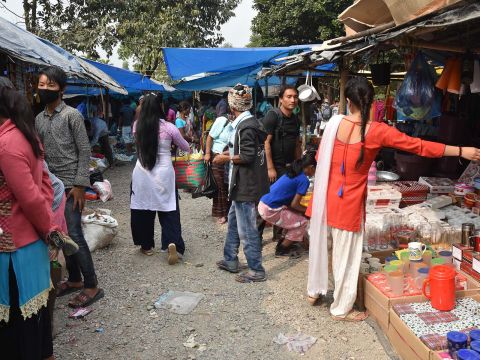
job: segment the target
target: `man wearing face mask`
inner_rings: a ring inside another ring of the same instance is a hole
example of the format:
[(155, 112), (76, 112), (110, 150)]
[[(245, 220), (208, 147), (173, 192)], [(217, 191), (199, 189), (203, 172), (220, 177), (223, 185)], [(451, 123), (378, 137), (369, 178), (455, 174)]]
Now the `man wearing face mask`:
[(84, 289), (69, 301), (69, 307), (83, 307), (91, 304), (104, 296), (103, 290), (97, 287), (97, 279), (91, 254), (83, 234), (81, 223), (81, 215), (85, 201), (85, 187), (90, 186), (89, 173), (89, 163), (91, 151), (83, 117), (77, 110), (65, 104), (62, 99), (63, 93), (66, 87), (67, 77), (62, 69), (55, 67), (48, 67), (40, 72), (37, 93), (39, 99), (46, 109), (36, 116), (36, 129), (44, 146), (45, 158), (51, 172), (63, 182), (67, 198), (65, 210), (65, 217), (70, 237), (78, 244), (79, 248), (76, 254), (66, 257), (66, 263), (69, 276), (67, 281), (58, 284), (57, 296), (63, 296)]

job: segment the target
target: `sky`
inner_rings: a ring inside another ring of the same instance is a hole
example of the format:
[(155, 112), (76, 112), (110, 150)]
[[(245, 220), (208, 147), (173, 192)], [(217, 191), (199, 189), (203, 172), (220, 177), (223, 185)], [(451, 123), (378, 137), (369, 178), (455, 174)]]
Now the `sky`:
[[(253, 0), (243, 0), (235, 10), (235, 17), (231, 18), (226, 24), (222, 26), (221, 32), (225, 38), (225, 42), (231, 44), (235, 47), (244, 47), (249, 43), (251, 32), (251, 22), (255, 15), (255, 11), (253, 8)], [(6, 3), (0, 2), (0, 16), (14, 23), (23, 21), (22, 19), (7, 11), (1, 4), (5, 4), (7, 8), (18, 15), (23, 16), (23, 9), (22, 2), (18, 0), (6, 0)], [(119, 59), (115, 51), (110, 61), (113, 65), (121, 67), (123, 61)], [(104, 56), (105, 52), (100, 52), (100, 56)], [(21, 22), (18, 26), (23, 26)]]

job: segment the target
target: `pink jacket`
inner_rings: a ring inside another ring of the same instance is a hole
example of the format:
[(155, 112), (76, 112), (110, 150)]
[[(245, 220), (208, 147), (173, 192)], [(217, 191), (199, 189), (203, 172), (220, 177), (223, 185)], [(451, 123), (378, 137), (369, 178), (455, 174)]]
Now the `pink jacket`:
[(29, 143), (18, 129), (11, 121), (7, 120), (0, 128), (0, 223), (3, 233), (0, 237), (0, 252), (11, 252), (30, 244), (41, 238), (45, 239), (48, 233), (56, 227), (52, 223), (52, 215), (51, 206), (53, 199), (53, 191), (49, 177), (43, 166), (43, 158), (36, 158)]

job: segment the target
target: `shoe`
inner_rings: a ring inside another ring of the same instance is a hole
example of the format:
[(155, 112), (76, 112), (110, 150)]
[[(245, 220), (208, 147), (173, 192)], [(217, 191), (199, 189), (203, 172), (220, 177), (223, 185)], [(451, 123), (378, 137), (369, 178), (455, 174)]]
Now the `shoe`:
[(217, 267), (220, 269), (227, 271), (231, 273), (238, 273), (241, 271), (241, 267), (239, 266), (238, 266), (234, 268), (230, 267), (225, 260), (221, 260), (216, 262)]
[(179, 255), (176, 250), (176, 245), (172, 243), (168, 245), (168, 263), (169, 265), (173, 265), (177, 263), (179, 259)]
[(281, 245), (282, 243), (283, 242), (278, 242), (275, 251), (275, 257), (289, 257), (293, 259), (296, 259), (302, 256), (295, 243), (286, 247)]
[(70, 256), (76, 253), (79, 249), (78, 245), (67, 235), (61, 233), (57, 231), (53, 231), (53, 232), (49, 234), (48, 238), (49, 242), (53, 244), (56, 248), (61, 249), (62, 249), (64, 253), (66, 256)]
[(248, 271), (236, 276), (235, 280), (238, 282), (243, 283), (262, 282), (266, 281), (266, 274), (264, 273), (255, 272), (251, 271)]

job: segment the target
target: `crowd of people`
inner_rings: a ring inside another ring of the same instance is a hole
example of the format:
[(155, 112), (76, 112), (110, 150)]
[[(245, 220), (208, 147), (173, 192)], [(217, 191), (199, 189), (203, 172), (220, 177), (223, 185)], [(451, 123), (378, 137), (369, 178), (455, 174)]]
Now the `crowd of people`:
[[(369, 117), (374, 87), (363, 77), (351, 77), (344, 92), (348, 102), (348, 115), (332, 115), (325, 127), (319, 151), (301, 152), (299, 120), (294, 110), (298, 107), (298, 92), (294, 86), (284, 86), (279, 93), (279, 108), (269, 108), (260, 120), (253, 111), (252, 89), (240, 83), (228, 91), (213, 111), (207, 109), (204, 114), (212, 123), (206, 143), (205, 162), (213, 168), (218, 190), (213, 200), (212, 215), (221, 223), (228, 223), (222, 258), (216, 264), (219, 269), (236, 274), (235, 280), (243, 283), (260, 282), (268, 280), (262, 259), (262, 238), (265, 224), (274, 225), (275, 256), (298, 257), (299, 244), (309, 248), (307, 300), (313, 305), (327, 292), (329, 240), (331, 245), (334, 286), (334, 300), (329, 310), (334, 320), (361, 321), (368, 315), (353, 310), (362, 250), (368, 169), (381, 147), (390, 147), (428, 157), (457, 156), (470, 160), (480, 160), (480, 150), (472, 147), (455, 147), (410, 137), (384, 123), (371, 121)], [(65, 104), (62, 98), (68, 80), (65, 71), (50, 66), (39, 73), (37, 95), (44, 108), (35, 118), (28, 100), (13, 89), (13, 84), (0, 77), (0, 347), (7, 358), (36, 359), (53, 359), (52, 326), (47, 304), (51, 286), (50, 263), (62, 248), (65, 255), (68, 278), (55, 285), (57, 296), (72, 295), (67, 304), (73, 308), (91, 305), (106, 295), (98, 283), (94, 263), (82, 230), (81, 217), (85, 202), (85, 188), (90, 186), (88, 166), (92, 143), (106, 136), (105, 125), (97, 121), (90, 121), (90, 141), (84, 117), (78, 110)], [(154, 228), (157, 214), (162, 228), (161, 251), (166, 253), (168, 263), (173, 266), (184, 256), (186, 246), (182, 234), (179, 199), (171, 157), (179, 151), (189, 153), (199, 140), (197, 129), (193, 124), (191, 104), (182, 101), (175, 109), (165, 106), (160, 95), (145, 94), (134, 109), (130, 102), (122, 105), (120, 126), (126, 144), (136, 145), (137, 161), (132, 174), (130, 203), (132, 240), (144, 256), (151, 256), (155, 245)], [(313, 197), (308, 207), (301, 204), (310, 187), (314, 177)], [(241, 264), (238, 256), (241, 243), (248, 264)]]

